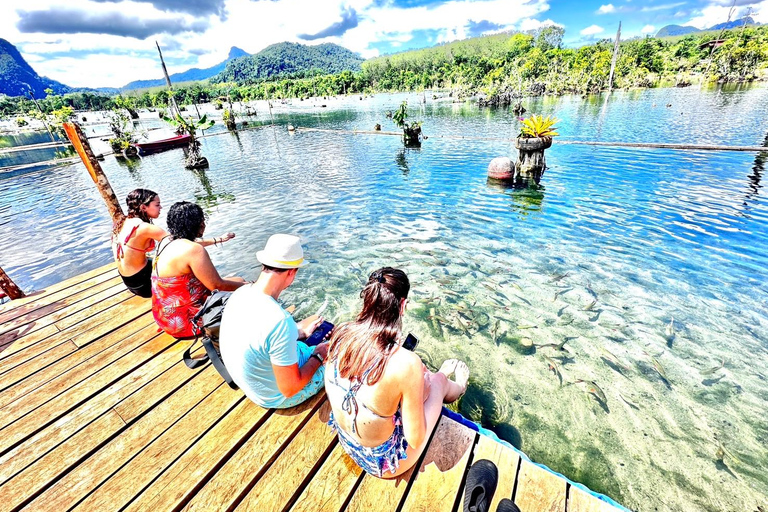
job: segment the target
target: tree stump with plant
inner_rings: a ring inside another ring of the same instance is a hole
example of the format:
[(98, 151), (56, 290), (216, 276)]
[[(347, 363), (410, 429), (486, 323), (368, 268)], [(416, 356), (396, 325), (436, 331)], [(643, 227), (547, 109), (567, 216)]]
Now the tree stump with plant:
[(519, 151), (516, 167), (521, 176), (532, 180), (538, 184), (546, 168), (545, 150), (552, 146), (552, 137), (559, 135), (554, 126), (558, 119), (533, 115), (523, 121), (520, 133), (515, 142), (515, 146)]
[(406, 147), (420, 147), (422, 133), (420, 121), (407, 122), (408, 115), (407, 110), (407, 101), (403, 101), (397, 111), (393, 113), (392, 118), (394, 123), (403, 130), (403, 142)]
[(209, 163), (206, 157), (202, 156), (200, 149), (200, 143), (196, 137), (197, 130), (203, 130), (208, 129), (214, 125), (215, 121), (207, 119), (207, 115), (203, 115), (197, 122), (190, 118), (185, 118), (178, 113), (172, 118), (164, 115), (162, 119), (178, 127), (181, 133), (186, 133), (190, 136), (187, 154), (185, 161), (185, 168), (190, 169), (198, 169), (208, 167)]

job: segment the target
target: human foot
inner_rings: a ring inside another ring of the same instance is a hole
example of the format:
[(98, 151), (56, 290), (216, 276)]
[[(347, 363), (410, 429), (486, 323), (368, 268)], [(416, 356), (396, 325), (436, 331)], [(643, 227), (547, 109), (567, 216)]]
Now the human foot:
[[(445, 395), (444, 402), (447, 403), (451, 403), (459, 399), (466, 391), (468, 386), (469, 372), (469, 368), (464, 362), (456, 360), (449, 360), (455, 362), (455, 366), (451, 366), (454, 376), (454, 380), (448, 379), (448, 389)], [(441, 374), (443, 368), (450, 361), (446, 361), (441, 369)]]
[(447, 378), (454, 374), (456, 368), (459, 361), (458, 359), (449, 359), (444, 362), (438, 371), (444, 374)]
[(469, 368), (463, 361), (458, 361), (454, 371), (455, 375), (454, 379), (455, 383), (459, 385), (463, 390), (461, 394), (463, 395), (466, 390), (468, 385), (469, 373)]

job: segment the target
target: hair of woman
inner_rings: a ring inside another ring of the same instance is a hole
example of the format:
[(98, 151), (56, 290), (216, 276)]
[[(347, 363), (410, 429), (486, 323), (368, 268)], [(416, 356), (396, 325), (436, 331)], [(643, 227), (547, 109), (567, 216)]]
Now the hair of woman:
[(145, 210), (141, 210), (141, 206), (147, 206), (159, 195), (152, 190), (139, 188), (132, 191), (126, 196), (126, 203), (128, 210), (127, 215), (114, 224), (114, 233), (116, 237), (122, 228), (126, 219), (134, 218), (138, 218), (145, 222), (152, 223)]
[(181, 201), (173, 204), (170, 208), (166, 219), (168, 231), (173, 239), (186, 239), (191, 241), (200, 236), (200, 230), (205, 220), (204, 212), (200, 206), (191, 202)]
[(373, 385), (380, 379), (389, 358), (398, 345), (402, 326), (401, 311), (402, 300), (407, 298), (410, 288), (410, 284), (407, 275), (401, 270), (389, 267), (385, 267), (372, 272), (360, 295), (363, 300), (363, 308), (355, 321), (343, 324), (334, 331), (329, 350), (329, 357), (337, 362), (339, 374), (344, 378), (361, 379), (364, 372), (370, 369), (365, 384)]

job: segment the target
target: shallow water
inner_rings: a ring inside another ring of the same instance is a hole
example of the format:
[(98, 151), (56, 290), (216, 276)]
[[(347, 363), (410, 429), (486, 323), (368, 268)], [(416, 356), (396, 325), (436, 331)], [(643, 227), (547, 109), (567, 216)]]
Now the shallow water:
[[(284, 125), (370, 130), (375, 123), (394, 129), (384, 115), (406, 97), (428, 136), (511, 137), (519, 130), (516, 118), (505, 110), (480, 110), (474, 105), (437, 102), (419, 95), (325, 100), (326, 109), (307, 101), (274, 108), (277, 129), (267, 127), (205, 138), (202, 150), (212, 164), (207, 171), (184, 171), (182, 150), (174, 150), (125, 164), (108, 157), (102, 164), (119, 198), (140, 185), (160, 192), (165, 209), (178, 200), (198, 201), (209, 215), (207, 236), (235, 231), (238, 238), (210, 252), (220, 270), (252, 279), (258, 274), (255, 254), (272, 232), (300, 233), (311, 262), (284, 296), (302, 318), (328, 300), (326, 314), (333, 322), (350, 319), (359, 306), (358, 292), (369, 271), (387, 264), (407, 270), (413, 290), (405, 324), (421, 341), (418, 351), (433, 368), (450, 356), (465, 359), (472, 370), (471, 387), (457, 408), (552, 468), (638, 510), (754, 510), (768, 496), (768, 368), (768, 209), (761, 180), (768, 154), (624, 149), (555, 144), (547, 153), (549, 167), (538, 190), (511, 190), (486, 181), (486, 166), (493, 157), (514, 154), (512, 143), (430, 137), (420, 149), (405, 149), (396, 137), (310, 132), (287, 133)], [(24, 289), (39, 288), (109, 262), (109, 216), (81, 164), (0, 179), (0, 251), (3, 269)], [(611, 96), (544, 98), (523, 101), (529, 111), (559, 116), (562, 139), (761, 145), (768, 143), (768, 88), (702, 92), (689, 88), (615, 93)], [(594, 381), (605, 394), (605, 401), (596, 400), (582, 381)], [(270, 120), (265, 105), (259, 105), (255, 125)], [(539, 346), (529, 355), (520, 347), (525, 338)], [(565, 342), (566, 353), (544, 345)], [(146, 119), (144, 128), (156, 126), (158, 121)]]

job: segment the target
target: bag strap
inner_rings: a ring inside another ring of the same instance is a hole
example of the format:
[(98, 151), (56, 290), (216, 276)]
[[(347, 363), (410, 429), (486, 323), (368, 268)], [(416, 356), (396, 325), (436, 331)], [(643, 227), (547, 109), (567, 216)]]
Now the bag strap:
[(211, 339), (206, 336), (202, 339), (202, 344), (206, 351), (208, 358), (211, 362), (217, 371), (230, 388), (234, 390), (238, 390), (238, 386), (234, 382), (223, 363)]
[(191, 354), (193, 348), (197, 342), (199, 338), (199, 333), (195, 338), (192, 344), (186, 350), (183, 355), (183, 360), (187, 367), (191, 369), (195, 369), (200, 367), (205, 364), (209, 361), (209, 356), (205, 355), (198, 357), (193, 357)]

